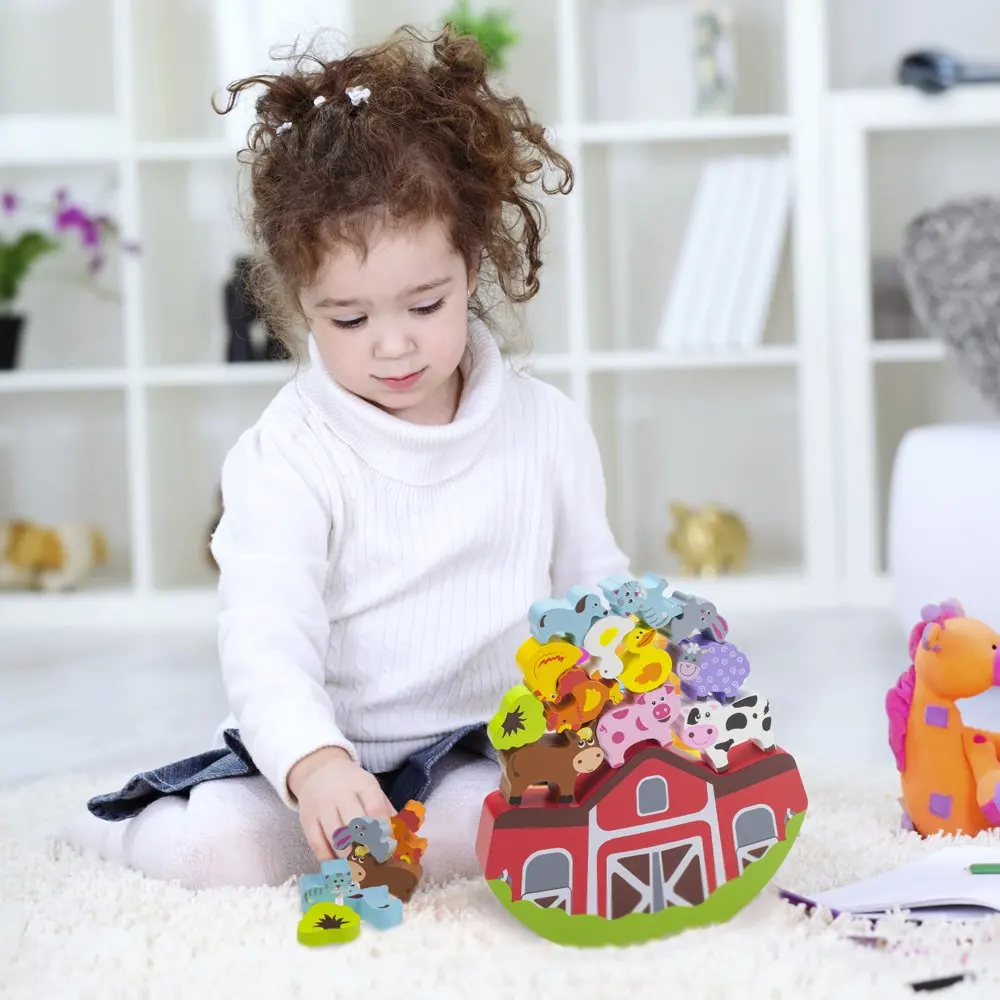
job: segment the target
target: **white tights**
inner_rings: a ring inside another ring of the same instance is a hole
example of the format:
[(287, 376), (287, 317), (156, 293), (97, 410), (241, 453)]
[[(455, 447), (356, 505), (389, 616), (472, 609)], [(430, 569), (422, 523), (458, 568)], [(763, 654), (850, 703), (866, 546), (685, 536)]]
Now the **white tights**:
[[(137, 870), (154, 879), (177, 882), (191, 889), (231, 886), (281, 885), (292, 877), (320, 870), (300, 828), (298, 814), (285, 806), (263, 776), (212, 780), (194, 787), (187, 799), (175, 795), (158, 799), (133, 818), (119, 822), (101, 821), (86, 811), (72, 820), (56, 837), (85, 853), (95, 853), (104, 859)], [(422, 862), (425, 882), (442, 881), (456, 875), (474, 877), (481, 874), (473, 850), (484, 798), (498, 787), (498, 767), (493, 761), (463, 750), (454, 750), (439, 767), (426, 806), (426, 817), (420, 834), (429, 840)]]

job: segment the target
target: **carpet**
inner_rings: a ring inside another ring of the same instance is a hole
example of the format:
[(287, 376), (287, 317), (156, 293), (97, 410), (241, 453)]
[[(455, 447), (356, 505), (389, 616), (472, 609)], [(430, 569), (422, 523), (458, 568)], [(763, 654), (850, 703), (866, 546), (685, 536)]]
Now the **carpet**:
[[(95, 782), (70, 777), (10, 790), (0, 796), (0, 996), (7, 998), (269, 998), (388, 998), (564, 998), (578, 996), (660, 1000), (670, 997), (769, 1000), (915, 997), (908, 982), (960, 971), (974, 971), (978, 977), (938, 994), (953, 999), (996, 996), (1000, 981), (1000, 920), (926, 927), (883, 922), (894, 943), (890, 951), (863, 947), (846, 937), (859, 926), (821, 914), (807, 915), (778, 898), (774, 885), (728, 923), (633, 947), (571, 950), (538, 939), (505, 914), (482, 880), (461, 880), (422, 888), (407, 907), (404, 925), (386, 933), (365, 929), (357, 941), (339, 948), (307, 949), (296, 942), (297, 886), (193, 892), (148, 880), (47, 841), (47, 834), (91, 793), (120, 783), (118, 775)], [(776, 882), (800, 892), (818, 891), (907, 862), (942, 845), (899, 831), (893, 772), (840, 774), (799, 761), (811, 802), (803, 829)]]

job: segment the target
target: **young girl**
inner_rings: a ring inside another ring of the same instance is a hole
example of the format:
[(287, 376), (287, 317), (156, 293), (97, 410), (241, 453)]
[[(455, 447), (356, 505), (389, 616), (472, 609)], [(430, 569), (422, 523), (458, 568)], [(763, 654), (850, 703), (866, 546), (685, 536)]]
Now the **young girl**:
[(498, 770), (484, 730), (506, 689), (519, 680), (513, 654), (526, 636), (529, 604), (629, 568), (606, 523), (604, 482), (596, 442), (582, 415), (560, 391), (508, 367), (484, 320), (483, 287), (489, 282), (515, 303), (537, 294), (543, 215), (530, 190), (548, 167), (559, 175), (553, 193), (570, 191), (573, 173), (519, 99), (498, 96), (487, 80), (484, 56), (474, 41), (444, 32), (428, 51), (414, 34), (402, 31), (381, 46), (231, 85), (228, 112), (243, 90), (263, 86), (250, 136), (252, 230), (270, 323), (294, 350), (305, 327), (308, 361), (228, 454), (222, 473), (224, 512), (211, 546), (220, 571), (219, 657), (232, 714), (218, 729), (214, 750), (134, 777), (120, 791), (94, 798), (63, 839), (149, 874), (195, 886), (279, 884), (333, 856), (332, 832), (358, 815), (388, 816), (412, 797), (427, 801), (425, 876), (477, 873), (474, 844), (483, 798), (498, 785)]

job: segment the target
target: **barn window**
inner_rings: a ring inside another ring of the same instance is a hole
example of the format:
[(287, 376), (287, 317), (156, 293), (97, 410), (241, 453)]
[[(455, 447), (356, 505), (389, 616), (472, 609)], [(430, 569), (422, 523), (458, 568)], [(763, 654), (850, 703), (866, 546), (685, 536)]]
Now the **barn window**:
[(571, 914), (572, 874), (572, 859), (568, 852), (559, 849), (535, 853), (528, 858), (524, 865), (522, 891), (522, 898), (547, 908), (559, 908)]
[(645, 816), (665, 812), (668, 808), (668, 789), (666, 780), (662, 776), (656, 775), (643, 778), (637, 786), (637, 811), (639, 816)]
[(770, 847), (778, 842), (777, 828), (774, 813), (767, 805), (756, 805), (743, 810), (737, 814), (734, 820), (734, 834), (738, 865), (741, 873), (753, 862), (760, 859)]

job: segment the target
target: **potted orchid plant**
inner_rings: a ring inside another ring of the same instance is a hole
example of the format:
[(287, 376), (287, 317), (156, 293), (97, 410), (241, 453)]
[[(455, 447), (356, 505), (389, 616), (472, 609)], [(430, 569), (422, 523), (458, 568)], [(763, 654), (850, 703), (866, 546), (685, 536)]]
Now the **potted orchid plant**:
[[(97, 290), (96, 279), (104, 267), (108, 245), (118, 237), (117, 228), (108, 215), (93, 215), (72, 199), (66, 189), (58, 189), (51, 203), (43, 206), (28, 205), (13, 189), (0, 192), (0, 369), (8, 370), (16, 367), (25, 316), (17, 307), (23, 285), (41, 259), (66, 249), (75, 242), (85, 255), (85, 277)], [(134, 245), (122, 244), (125, 250), (135, 251)]]

